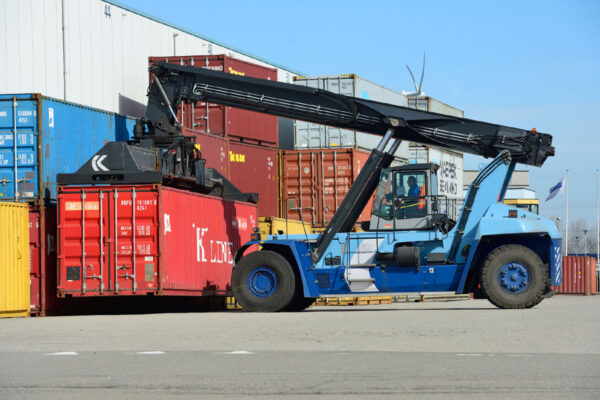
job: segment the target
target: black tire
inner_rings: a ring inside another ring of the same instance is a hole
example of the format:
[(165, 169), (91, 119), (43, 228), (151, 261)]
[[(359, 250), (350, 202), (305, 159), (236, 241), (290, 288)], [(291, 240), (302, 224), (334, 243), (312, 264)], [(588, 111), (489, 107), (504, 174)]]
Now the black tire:
[[(241, 259), (232, 271), (232, 287), (233, 293), (239, 304), (246, 310), (256, 312), (276, 312), (285, 310), (292, 301), (294, 297), (296, 282), (294, 271), (286, 259), (279, 254), (271, 251), (263, 250), (251, 253)], [(276, 283), (271, 286), (272, 290), (267, 290), (259, 293), (254, 282), (257, 276), (266, 277), (263, 281), (269, 281), (268, 277), (273, 277)]]
[[(501, 246), (493, 250), (485, 260), (481, 273), (481, 287), (488, 300), (497, 307), (507, 309), (519, 309), (533, 307), (542, 301), (542, 296), (549, 283), (547, 266), (541, 260), (536, 253), (526, 247), (519, 245), (512, 244)], [(503, 284), (499, 283), (502, 271), (506, 277)], [(514, 285), (510, 280), (515, 279)], [(521, 278), (527, 275), (527, 279)], [(516, 284), (521, 283), (522, 287)]]
[(314, 298), (308, 298), (302, 297), (298, 299), (294, 299), (288, 306), (285, 310), (286, 311), (296, 312), (304, 310), (309, 307), (314, 303), (316, 299)]

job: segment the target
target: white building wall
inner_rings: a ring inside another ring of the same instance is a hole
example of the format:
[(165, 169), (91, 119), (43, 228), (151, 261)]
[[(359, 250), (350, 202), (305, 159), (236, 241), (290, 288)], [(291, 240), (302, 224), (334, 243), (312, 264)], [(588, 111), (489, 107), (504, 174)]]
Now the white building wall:
[[(0, 0), (0, 35), (0, 93), (19, 93), (40, 92), (48, 96), (65, 99), (74, 102), (110, 111), (123, 113), (135, 116), (142, 116), (145, 108), (148, 82), (148, 56), (174, 56), (173, 33), (177, 34), (175, 47), (177, 55), (224, 54), (261, 65), (278, 69), (278, 81), (290, 81), (296, 74), (291, 71), (239, 52), (107, 2), (98, 0)], [(65, 47), (66, 63), (63, 63), (63, 3), (64, 7)]]

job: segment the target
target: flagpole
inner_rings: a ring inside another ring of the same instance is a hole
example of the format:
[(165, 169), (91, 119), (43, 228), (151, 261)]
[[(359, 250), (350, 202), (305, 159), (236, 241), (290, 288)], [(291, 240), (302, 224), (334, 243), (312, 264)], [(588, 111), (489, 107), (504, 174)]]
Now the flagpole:
[(566, 170), (566, 181), (565, 179), (566, 187), (566, 212), (565, 223), (566, 221), (565, 230), (565, 250), (564, 255), (567, 256), (568, 254), (568, 232), (569, 228), (568, 215), (568, 176), (569, 170)]
[(596, 250), (597, 260), (597, 266), (600, 267), (600, 198), (599, 194), (600, 178), (600, 172), (597, 168), (596, 173), (596, 191), (597, 213), (597, 246)]

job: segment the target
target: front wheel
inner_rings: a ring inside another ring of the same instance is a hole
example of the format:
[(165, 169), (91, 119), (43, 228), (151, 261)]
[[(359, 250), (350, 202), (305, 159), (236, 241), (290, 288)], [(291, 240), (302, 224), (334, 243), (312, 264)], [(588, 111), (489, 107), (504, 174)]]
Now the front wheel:
[(285, 310), (292, 301), (294, 297), (296, 283), (294, 271), (286, 259), (279, 254), (271, 251), (263, 250), (251, 253), (241, 259), (232, 271), (232, 288), (234, 296), (242, 307), (249, 311), (262, 312), (275, 312)]
[(524, 246), (511, 244), (498, 247), (489, 254), (484, 263), (481, 273), (481, 288), (490, 302), (499, 308), (512, 309), (530, 308), (541, 302), (544, 291), (548, 285), (548, 271), (546, 266), (534, 251)]

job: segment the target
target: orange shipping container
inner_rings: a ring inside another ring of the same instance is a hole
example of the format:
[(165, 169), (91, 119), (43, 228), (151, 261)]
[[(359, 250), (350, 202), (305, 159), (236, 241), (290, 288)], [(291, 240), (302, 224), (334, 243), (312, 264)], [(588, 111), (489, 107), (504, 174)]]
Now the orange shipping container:
[(552, 287), (562, 294), (583, 294), (587, 295), (596, 294), (596, 258), (585, 256), (565, 256), (562, 263), (563, 269), (563, 282), (561, 286)]
[[(315, 150), (287, 150), (281, 152), (280, 161), (280, 203), (281, 217), (299, 220), (300, 216), (297, 208), (302, 209), (302, 219), (317, 228), (327, 226), (369, 157), (370, 153), (356, 149), (319, 149)], [(373, 200), (371, 199), (359, 217), (358, 222), (369, 221)]]

